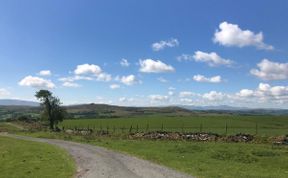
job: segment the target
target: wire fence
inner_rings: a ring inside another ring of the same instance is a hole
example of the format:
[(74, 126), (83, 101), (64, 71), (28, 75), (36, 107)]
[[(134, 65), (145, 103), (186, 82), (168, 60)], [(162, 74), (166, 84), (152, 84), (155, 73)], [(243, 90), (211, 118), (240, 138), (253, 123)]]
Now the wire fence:
[(151, 126), (149, 124), (145, 125), (137, 125), (139, 124), (127, 126), (103, 125), (91, 125), (83, 126), (68, 125), (62, 126), (62, 130), (89, 130), (94, 132), (98, 132), (117, 133), (121, 133), (125, 134), (141, 132), (152, 132), (156, 131), (169, 132), (207, 132), (221, 134), (227, 134), (225, 135), (231, 134), (244, 133), (256, 135), (284, 135), (288, 134), (288, 127), (273, 127), (261, 126), (257, 123), (248, 127), (244, 126), (231, 126), (227, 124), (222, 127), (216, 126), (205, 126), (204, 124), (200, 124), (197, 126), (186, 126), (184, 125), (176, 127), (166, 126), (163, 124), (156, 126), (155, 125)]

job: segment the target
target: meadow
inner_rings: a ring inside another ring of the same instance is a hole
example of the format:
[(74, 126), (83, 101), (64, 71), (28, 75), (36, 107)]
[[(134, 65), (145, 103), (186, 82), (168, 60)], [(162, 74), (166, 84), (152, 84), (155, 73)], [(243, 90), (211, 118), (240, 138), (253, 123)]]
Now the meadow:
[(177, 116), (169, 117), (161, 115), (153, 115), (149, 116), (127, 117), (121, 118), (99, 119), (78, 119), (64, 120), (60, 125), (60, 127), (64, 127), (65, 129), (82, 128), (88, 128), (96, 130), (107, 130), (111, 132), (124, 132), (126, 133), (130, 131), (136, 132), (137, 131), (153, 131), (158, 130), (169, 131), (192, 132), (211, 132), (221, 134), (228, 134), (247, 133), (255, 135), (263, 136), (267, 136), (284, 135), (288, 133), (288, 120), (287, 116), (252, 116), (230, 115), (221, 115), (199, 116)]
[(92, 137), (88, 137), (77, 135), (68, 135), (64, 133), (42, 132), (37, 132), (29, 133), (20, 133), (28, 136), (46, 138), (67, 140), (99, 146), (133, 155), (140, 158), (152, 161), (156, 163), (161, 164), (176, 170), (187, 173), (198, 178), (286, 178), (288, 175), (288, 146), (273, 146), (269, 144), (243, 143), (209, 142), (186, 141), (156, 140), (133, 140), (125, 138), (100, 136)]
[(68, 178), (72, 177), (76, 169), (73, 160), (68, 153), (61, 149), (57, 147), (44, 143), (40, 143), (29, 141), (20, 140), (6, 137), (0, 136), (0, 174), (0, 178), (28, 178), (35, 177), (55, 178), (53, 177), (62, 178)]
[[(113, 135), (109, 136), (103, 136), (95, 135), (87, 136), (68, 134), (61, 132), (33, 131), (34, 132), (14, 130), (12, 124), (0, 123), (0, 128), (8, 130), (10, 132), (35, 137), (69, 140), (72, 141), (95, 145), (134, 155), (141, 158), (152, 161), (195, 176), (198, 178), (229, 178), (233, 177), (242, 178), (286, 178), (288, 175), (288, 147), (284, 145), (282, 146), (274, 146), (270, 143), (265, 144), (256, 142), (246, 143), (227, 143), (222, 141), (214, 142), (183, 141), (161, 140), (129, 139), (129, 137)], [(65, 120), (59, 125), (65, 129), (82, 128), (88, 128), (98, 130), (108, 130), (112, 133), (114, 128), (116, 133), (119, 132), (129, 133), (129, 130), (142, 132), (157, 130), (187, 132), (211, 132), (229, 135), (239, 133), (248, 133), (262, 137), (266, 137), (284, 135), (288, 134), (288, 121), (287, 116), (252, 116), (230, 115), (190, 116), (172, 116), (156, 115), (146, 116), (101, 119), (75, 119)]]

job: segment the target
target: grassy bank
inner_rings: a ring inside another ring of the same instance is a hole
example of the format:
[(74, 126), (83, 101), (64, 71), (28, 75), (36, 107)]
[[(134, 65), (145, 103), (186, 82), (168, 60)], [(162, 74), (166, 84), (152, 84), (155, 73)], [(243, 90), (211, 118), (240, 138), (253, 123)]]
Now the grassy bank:
[(0, 137), (0, 178), (29, 178), (33, 177), (58, 178), (68, 178), (72, 177), (75, 171), (75, 166), (73, 161), (71, 157), (65, 151), (54, 146), (43, 143), (39, 143), (30, 141), (26, 141), (5, 137)]

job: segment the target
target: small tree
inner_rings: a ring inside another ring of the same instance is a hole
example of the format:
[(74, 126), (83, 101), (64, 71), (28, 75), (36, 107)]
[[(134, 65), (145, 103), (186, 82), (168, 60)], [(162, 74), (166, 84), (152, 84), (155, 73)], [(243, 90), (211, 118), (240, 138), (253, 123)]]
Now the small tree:
[(65, 117), (66, 113), (66, 110), (59, 105), (63, 104), (60, 102), (60, 99), (52, 95), (52, 92), (51, 92), (47, 90), (40, 90), (36, 92), (36, 95), (35, 95), (38, 100), (40, 100), (41, 104), (41, 105), (43, 108), (44, 109), (41, 115), (45, 120), (48, 120), (50, 129), (53, 130), (55, 129), (53, 128), (57, 128), (58, 123), (62, 121)]

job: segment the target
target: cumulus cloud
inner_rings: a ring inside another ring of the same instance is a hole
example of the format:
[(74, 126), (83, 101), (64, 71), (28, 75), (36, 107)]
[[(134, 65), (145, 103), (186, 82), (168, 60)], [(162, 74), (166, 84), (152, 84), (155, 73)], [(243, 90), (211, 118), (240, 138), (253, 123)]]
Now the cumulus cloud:
[(169, 48), (179, 46), (179, 41), (177, 39), (173, 38), (172, 38), (169, 40), (164, 41), (164, 40), (157, 42), (153, 43), (152, 46), (151, 46), (154, 51), (159, 51), (164, 49), (168, 47), (171, 47)]
[(193, 100), (189, 98), (181, 98), (180, 101), (184, 103), (193, 103)]
[(184, 61), (192, 61), (194, 59), (192, 55), (187, 54), (183, 54), (180, 56), (176, 57), (176, 58), (179, 62)]
[(45, 88), (50, 89), (55, 88), (55, 84), (53, 83), (49, 80), (44, 79), (39, 77), (27, 76), (21, 80), (18, 84), (21, 86), (27, 86), (36, 88), (40, 89)]
[(102, 70), (98, 65), (90, 64), (81, 64), (83, 65), (78, 65), (74, 71), (75, 74), (78, 75), (83, 75), (90, 74), (99, 75), (102, 71)]
[(244, 97), (250, 97), (254, 95), (254, 91), (252, 90), (247, 89), (243, 89), (241, 90), (237, 93), (236, 94), (237, 96)]
[(202, 75), (201, 75), (197, 74), (199, 75), (194, 75), (193, 78), (194, 81), (201, 82), (216, 83), (218, 83), (222, 82), (221, 76), (217, 75), (218, 76), (214, 76), (210, 78), (206, 77)]
[(257, 34), (249, 30), (243, 30), (236, 24), (232, 24), (227, 22), (223, 22), (219, 24), (219, 29), (217, 29), (214, 35), (213, 41), (220, 44), (224, 46), (232, 46), (241, 47), (250, 46), (254, 46), (259, 49), (272, 50), (274, 49), (274, 47), (270, 45), (268, 45), (263, 42), (264, 38), (262, 32), (257, 33)]
[(0, 97), (2, 97), (10, 95), (10, 93), (7, 89), (3, 88), (0, 88)]
[(132, 98), (120, 97), (119, 100), (121, 102), (132, 102), (136, 99)]
[(52, 74), (53, 73), (49, 70), (41, 70), (38, 74), (38, 75), (43, 76), (51, 76)]
[(103, 81), (107, 82), (112, 80), (112, 76), (109, 74), (105, 73), (101, 73), (96, 76), (97, 77), (96, 80), (99, 81)]
[(173, 72), (176, 70), (170, 65), (168, 65), (159, 60), (147, 59), (143, 60), (140, 60), (140, 72), (149, 73), (162, 73), (169, 72)]
[(265, 83), (260, 83), (256, 89), (255, 90), (243, 89), (236, 93), (236, 97), (239, 97), (236, 99), (243, 100), (244, 100), (252, 102), (254, 101), (272, 103), (288, 103), (288, 86), (270, 86), (269, 84)]
[(208, 65), (213, 67), (216, 66), (222, 65), (229, 66), (234, 62), (229, 59), (225, 59), (221, 57), (216, 53), (214, 52), (208, 53), (200, 51), (196, 51), (193, 56), (194, 60), (197, 62), (204, 62), (208, 64)]
[[(273, 86), (273, 87), (268, 84), (264, 83), (260, 83), (257, 89), (253, 91), (252, 90), (248, 91), (250, 92), (250, 94), (246, 96), (248, 97), (252, 96), (259, 97), (277, 97), (279, 96), (288, 97), (288, 86)], [(240, 93), (244, 91), (242, 89), (238, 94), (240, 96), (244, 96)]]
[(150, 95), (149, 97), (152, 103), (153, 102), (161, 102), (166, 101), (170, 98), (168, 96), (162, 95)]
[(72, 82), (64, 82), (62, 85), (62, 86), (72, 88), (76, 88), (80, 87), (80, 85), (76, 83)]
[(210, 93), (205, 93), (203, 94), (203, 98), (208, 100), (211, 101), (218, 101), (223, 100), (226, 96), (226, 95), (220, 92), (212, 91), (208, 92)]
[(195, 96), (198, 94), (188, 91), (182, 91), (179, 93), (179, 97), (181, 98), (188, 97)]
[(60, 81), (65, 82), (72, 82), (78, 80), (91, 80), (102, 81), (107, 82), (112, 80), (112, 76), (109, 74), (104, 72), (98, 65), (92, 64), (80, 64), (82, 65), (78, 65), (74, 71), (75, 76), (69, 77), (64, 77), (59, 79)]
[(120, 81), (121, 82), (126, 85), (133, 85), (139, 83), (139, 82), (136, 77), (137, 76), (131, 75), (127, 75), (129, 76), (123, 76), (119, 79)]
[(259, 63), (257, 65), (259, 69), (252, 69), (251, 68), (250, 73), (263, 80), (283, 80), (288, 79), (288, 63), (280, 63), (271, 61), (267, 59), (264, 59)]
[(110, 87), (110, 89), (116, 89), (120, 88), (120, 85), (116, 84), (111, 84)]
[(75, 75), (77, 76), (69, 77), (63, 77), (58, 79), (59, 81), (66, 82), (73, 82), (79, 80), (93, 80), (93, 78), (91, 77), (85, 76), (81, 76)]
[(123, 59), (125, 58), (121, 59), (120, 64), (121, 66), (125, 67), (129, 67), (130, 65), (130, 64), (127, 59)]

